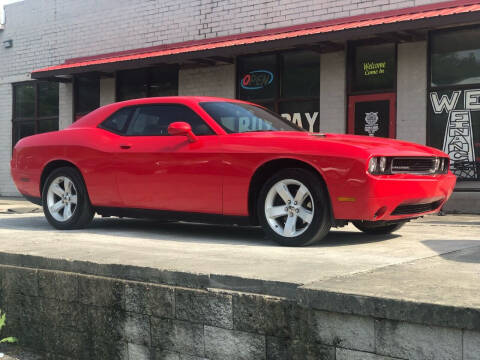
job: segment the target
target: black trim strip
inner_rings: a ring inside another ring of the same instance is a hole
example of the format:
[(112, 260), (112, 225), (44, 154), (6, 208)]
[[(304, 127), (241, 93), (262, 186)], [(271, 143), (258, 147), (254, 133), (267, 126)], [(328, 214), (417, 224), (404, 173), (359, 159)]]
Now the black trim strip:
[(454, 189), (454, 193), (459, 192), (473, 192), (477, 193), (480, 192), (480, 188), (457, 188), (459, 189)]
[(227, 224), (252, 225), (248, 216), (233, 216), (217, 214), (196, 213), (147, 209), (128, 208), (106, 207), (95, 207), (95, 211), (102, 216), (128, 217), (129, 218), (146, 218), (167, 220), (180, 221), (195, 222), (219, 224)]

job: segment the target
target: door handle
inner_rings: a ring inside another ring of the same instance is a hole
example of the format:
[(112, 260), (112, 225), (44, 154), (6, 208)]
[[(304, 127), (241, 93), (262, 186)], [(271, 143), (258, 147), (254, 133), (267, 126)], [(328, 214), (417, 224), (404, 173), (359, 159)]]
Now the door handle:
[(131, 147), (131, 145), (129, 144), (121, 144), (120, 147), (122, 149), (130, 149)]

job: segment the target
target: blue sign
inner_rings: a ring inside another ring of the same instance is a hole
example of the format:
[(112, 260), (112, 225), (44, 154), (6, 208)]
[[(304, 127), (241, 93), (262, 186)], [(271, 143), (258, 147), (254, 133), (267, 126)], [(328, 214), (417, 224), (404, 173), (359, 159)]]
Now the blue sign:
[(272, 83), (274, 77), (273, 73), (267, 70), (254, 70), (256, 71), (251, 71), (242, 78), (240, 82), (241, 87), (246, 90), (255, 90), (262, 89), (266, 87)]

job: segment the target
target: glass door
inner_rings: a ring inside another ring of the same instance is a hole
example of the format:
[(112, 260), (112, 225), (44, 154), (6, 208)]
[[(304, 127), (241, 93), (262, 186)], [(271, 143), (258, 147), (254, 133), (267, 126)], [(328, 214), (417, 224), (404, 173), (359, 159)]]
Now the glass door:
[(349, 97), (348, 112), (348, 133), (351, 134), (373, 136), (382, 137), (395, 138), (396, 134), (396, 93), (383, 93), (381, 94), (359, 95)]
[(347, 132), (351, 134), (395, 138), (396, 132), (396, 43), (389, 43), (357, 42), (349, 45), (349, 65), (348, 70), (349, 87)]

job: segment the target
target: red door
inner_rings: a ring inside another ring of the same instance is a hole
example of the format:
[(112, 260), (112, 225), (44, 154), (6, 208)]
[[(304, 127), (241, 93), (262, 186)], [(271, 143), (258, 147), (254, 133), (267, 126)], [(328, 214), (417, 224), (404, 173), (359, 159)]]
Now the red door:
[(350, 96), (348, 106), (348, 133), (350, 134), (396, 138), (396, 93), (382, 93), (377, 94)]
[(117, 156), (118, 170), (117, 179), (119, 191), (125, 207), (174, 211), (222, 214), (222, 157), (218, 135), (211, 136), (198, 136), (197, 141), (192, 143), (184, 136), (157, 136), (125, 137), (123, 146), (119, 148)]

